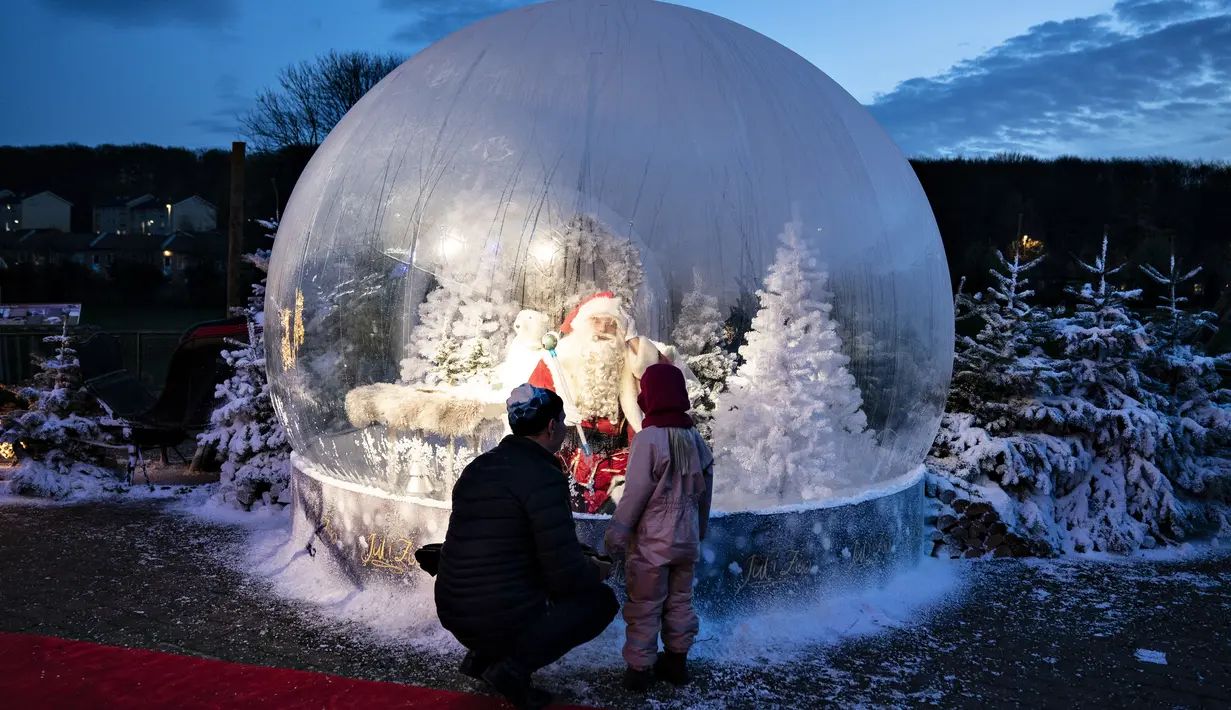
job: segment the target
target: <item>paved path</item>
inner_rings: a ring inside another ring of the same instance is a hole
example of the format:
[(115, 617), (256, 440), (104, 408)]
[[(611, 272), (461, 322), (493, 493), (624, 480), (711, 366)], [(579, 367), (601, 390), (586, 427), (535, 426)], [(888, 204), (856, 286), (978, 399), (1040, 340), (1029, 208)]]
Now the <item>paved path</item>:
[[(912, 626), (801, 653), (790, 663), (764, 667), (703, 665), (693, 688), (682, 691), (658, 690), (649, 700), (656, 707), (703, 706), (737, 708), (848, 706), (1033, 707), (1229, 707), (1231, 701), (1231, 556), (1231, 550), (1182, 561), (965, 562), (972, 580), (961, 596)], [(352, 626), (310, 622), (320, 611), (273, 596), (267, 582), (246, 578), (218, 561), (217, 548), (242, 543), (247, 533), (241, 529), (198, 521), (165, 512), (165, 500), (65, 506), (0, 505), (0, 631), (25, 632), (216, 658), (459, 690), (474, 688), (453, 670), (456, 659), (375, 644)], [(615, 670), (601, 669), (548, 675), (548, 685), (571, 701), (615, 707), (645, 707), (645, 703), (618, 691)]]

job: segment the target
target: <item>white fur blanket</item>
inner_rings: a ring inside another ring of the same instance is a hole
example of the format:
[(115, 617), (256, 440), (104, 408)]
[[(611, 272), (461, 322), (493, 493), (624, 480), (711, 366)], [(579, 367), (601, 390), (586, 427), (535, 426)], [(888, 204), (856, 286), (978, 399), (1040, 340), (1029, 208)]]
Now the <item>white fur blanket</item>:
[(469, 437), (494, 434), (499, 436), (506, 414), (504, 403), (488, 401), (468, 393), (383, 383), (358, 387), (347, 394), (345, 402), (346, 413), (351, 424), (361, 428), (378, 422), (396, 430), (414, 430), (450, 437)]

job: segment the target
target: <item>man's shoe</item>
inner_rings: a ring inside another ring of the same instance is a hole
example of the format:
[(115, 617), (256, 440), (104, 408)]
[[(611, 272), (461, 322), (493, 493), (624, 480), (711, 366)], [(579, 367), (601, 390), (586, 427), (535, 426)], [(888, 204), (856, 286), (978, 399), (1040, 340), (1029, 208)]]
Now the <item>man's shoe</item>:
[(540, 710), (550, 705), (553, 699), (550, 693), (534, 687), (531, 682), (530, 673), (525, 671), (509, 660), (505, 659), (491, 664), (480, 676), (501, 696), (520, 710)]
[(686, 686), (690, 681), (687, 665), (687, 654), (666, 651), (659, 654), (654, 669), (655, 677), (677, 686)]
[(643, 693), (647, 691), (653, 683), (655, 679), (653, 668), (637, 669), (630, 666), (626, 668), (623, 678), (622, 684), (625, 689), (631, 692), (639, 693)]
[(475, 680), (482, 680), (483, 673), (493, 663), (488, 659), (480, 656), (473, 651), (468, 650), (459, 667), (459, 672)]

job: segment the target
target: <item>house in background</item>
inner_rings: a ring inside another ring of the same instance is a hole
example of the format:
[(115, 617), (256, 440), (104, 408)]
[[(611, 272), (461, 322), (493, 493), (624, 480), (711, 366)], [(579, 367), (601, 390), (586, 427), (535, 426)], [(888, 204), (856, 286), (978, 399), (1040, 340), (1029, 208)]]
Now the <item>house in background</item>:
[(190, 232), (195, 233), (216, 231), (217, 227), (217, 208), (209, 202), (198, 196), (194, 195), (171, 204), (171, 232)]
[(20, 229), (21, 215), (21, 202), (13, 192), (9, 190), (0, 190), (0, 231), (5, 232), (11, 232)]
[(170, 233), (170, 226), (171, 204), (148, 195), (137, 199), (136, 204), (130, 205), (129, 213), (130, 217), (128, 234), (162, 235)]
[(134, 198), (118, 198), (94, 208), (93, 231), (98, 234), (106, 233), (119, 234), (153, 234), (164, 233), (168, 230), (170, 211), (170, 204), (164, 206), (151, 195), (147, 194)]
[(49, 191), (44, 191), (21, 199), (20, 224), (20, 229), (26, 229), (53, 230), (61, 232), (71, 232), (71, 213), (72, 203)]
[(133, 199), (123, 198), (95, 207), (94, 211), (93, 230), (96, 234), (110, 233), (120, 235), (130, 234), (169, 235), (179, 231), (192, 232), (208, 232), (216, 229), (216, 209), (211, 203), (195, 195), (174, 203), (147, 194)]
[(172, 235), (130, 234), (123, 235), (114, 233), (90, 234), (61, 233), (53, 230), (27, 230), (21, 233), (0, 234), (0, 259), (11, 268), (26, 264), (37, 267), (75, 263), (103, 276), (109, 276), (110, 268), (121, 262), (148, 264), (160, 270), (172, 285), (184, 283), (188, 270), (205, 266), (224, 279), (228, 239), (214, 232), (197, 235), (181, 232)]

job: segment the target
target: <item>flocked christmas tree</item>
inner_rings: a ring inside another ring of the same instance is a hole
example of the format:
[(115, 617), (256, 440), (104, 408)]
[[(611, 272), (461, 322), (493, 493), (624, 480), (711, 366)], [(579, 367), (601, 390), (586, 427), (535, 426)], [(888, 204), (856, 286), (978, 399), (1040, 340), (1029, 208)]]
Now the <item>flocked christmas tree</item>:
[(721, 454), (740, 470), (716, 480), (716, 495), (731, 504), (769, 504), (821, 498), (838, 486), (851, 463), (847, 457), (872, 444), (861, 407), (861, 396), (841, 349), (826, 289), (827, 275), (799, 235), (799, 223), (790, 223), (782, 237), (782, 243), (759, 296), (760, 306), (739, 354), (744, 361), (729, 383), (729, 391), (719, 395), (712, 423), (713, 436)]
[[(510, 330), (517, 312), (517, 306), (505, 298), (504, 289), (495, 283), (476, 283), (474, 279), (459, 275), (455, 278), (443, 277), (419, 307), (419, 322), (413, 331), (408, 347), (410, 355), (401, 361), (401, 379), (405, 383), (455, 386), (464, 383), (489, 384), (496, 365), (501, 359), (508, 336), (501, 336)], [(487, 273), (481, 267), (478, 274)]]
[[(265, 279), (255, 285), (244, 312), (248, 322), (248, 342), (234, 341), (235, 349), (223, 351), (223, 358), (235, 372), (215, 390), (220, 402), (211, 415), (211, 428), (198, 437), (201, 444), (214, 447), (222, 463), (219, 496), (222, 501), (242, 507), (249, 507), (268, 490), (272, 499), (283, 503), (282, 496), (288, 494), (290, 447), (284, 430), (274, 411), (266, 370), (264, 321)], [(265, 250), (246, 256), (264, 274), (268, 269), (269, 251)], [(276, 222), (263, 222), (272, 236), (277, 227)]]
[(464, 370), (465, 375), (473, 381), (489, 381), (495, 366), (491, 352), (490, 340), (485, 337), (473, 339), (470, 344)]
[(694, 289), (684, 296), (681, 311), (672, 335), (674, 345), (697, 380), (687, 380), (690, 399), (693, 406), (692, 416), (700, 433), (709, 441), (711, 437), (711, 421), (718, 396), (726, 390), (728, 380), (735, 370), (737, 357), (730, 350), (728, 335), (716, 297), (704, 293), (699, 273), (694, 273)]
[(63, 498), (77, 491), (122, 488), (114, 473), (102, 467), (101, 449), (95, 445), (107, 441), (99, 426), (100, 407), (82, 384), (78, 359), (65, 325), (60, 334), (44, 337), (44, 341), (55, 349), (51, 357), (35, 356), (36, 371), (30, 382), (18, 392), (28, 406), (7, 412), (0, 419), (0, 441), (11, 446), (17, 459), (16, 469), (8, 476), (12, 492), (46, 497)]

